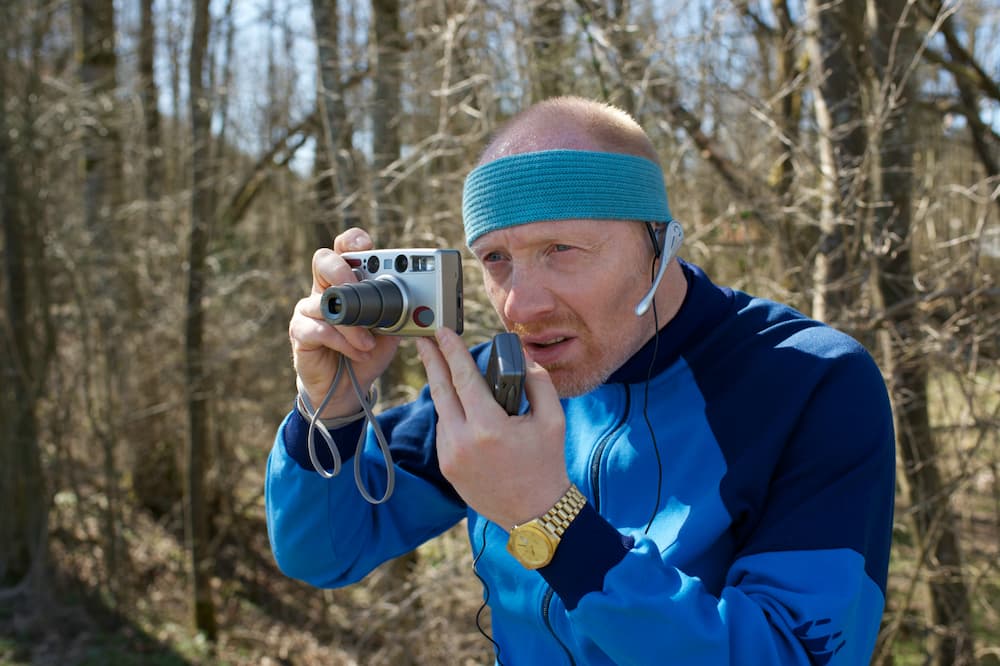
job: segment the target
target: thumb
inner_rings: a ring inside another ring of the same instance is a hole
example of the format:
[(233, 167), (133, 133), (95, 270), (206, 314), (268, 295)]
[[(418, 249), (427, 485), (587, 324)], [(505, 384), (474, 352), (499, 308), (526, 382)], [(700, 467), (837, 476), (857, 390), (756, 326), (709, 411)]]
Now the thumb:
[(527, 397), (533, 411), (545, 405), (553, 405), (559, 402), (558, 392), (552, 381), (550, 376), (546, 369), (535, 361), (526, 359), (526, 374), (525, 389)]

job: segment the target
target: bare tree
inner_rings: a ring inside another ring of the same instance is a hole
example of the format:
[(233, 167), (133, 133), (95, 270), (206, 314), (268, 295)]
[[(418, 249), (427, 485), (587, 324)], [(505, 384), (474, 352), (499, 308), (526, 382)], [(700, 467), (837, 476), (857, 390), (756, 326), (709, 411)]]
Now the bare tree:
[(78, 60), (79, 76), (86, 98), (93, 102), (86, 108), (92, 118), (84, 126), (82, 141), (84, 178), (83, 206), (85, 225), (92, 242), (85, 259), (89, 270), (84, 280), (88, 297), (95, 305), (97, 357), (104, 362), (91, 373), (97, 383), (91, 403), (91, 423), (102, 446), (103, 468), (107, 506), (105, 513), (105, 571), (109, 591), (115, 598), (127, 554), (121, 542), (121, 492), (117, 452), (122, 430), (122, 414), (128, 410), (123, 403), (128, 394), (125, 385), (127, 354), (118, 313), (127, 311), (131, 269), (126, 262), (116, 267), (112, 261), (121, 253), (127, 257), (127, 228), (119, 223), (122, 204), (122, 156), (117, 101), (116, 23), (113, 0), (78, 0)]
[(208, 65), (206, 58), (210, 29), (209, 0), (196, 0), (189, 61), (190, 111), (193, 152), (191, 166), (191, 228), (189, 237), (187, 303), (185, 326), (186, 385), (189, 428), (185, 482), (185, 529), (188, 551), (193, 619), (195, 628), (213, 641), (217, 635), (217, 626), (210, 584), (213, 562), (209, 551), (210, 519), (206, 502), (209, 442), (208, 419), (208, 378), (206, 373), (204, 344), (205, 312), (203, 301), (208, 273), (206, 263), (210, 226), (215, 212), (211, 209), (213, 180), (210, 161), (211, 121), (211, 106), (205, 84)]
[(848, 305), (857, 300), (858, 286), (850, 268), (851, 238), (859, 239), (864, 217), (859, 203), (866, 200), (865, 186), (868, 182), (863, 169), (867, 140), (865, 131), (859, 59), (864, 41), (865, 0), (842, 0), (835, 2), (808, 1), (806, 30), (816, 92), (814, 106), (819, 133), (820, 171), (820, 237), (814, 265), (812, 317), (833, 323), (842, 323)]
[[(169, 401), (171, 387), (161, 381), (145, 381), (145, 373), (154, 374), (162, 354), (159, 345), (167, 343), (159, 329), (162, 325), (155, 319), (138, 318), (132, 328), (139, 341), (134, 347), (134, 367), (138, 376), (131, 378), (134, 384), (142, 384), (143, 409), (148, 412), (137, 419), (133, 414), (126, 422), (128, 441), (144, 439), (146, 443), (141, 451), (126, 450), (130, 457), (131, 487), (140, 505), (159, 517), (166, 515), (182, 501), (183, 492), (179, 466), (180, 449), (170, 432), (169, 420), (162, 407)], [(169, 219), (164, 198), (171, 193), (171, 183), (167, 182), (166, 156), (162, 130), (163, 120), (159, 109), (160, 93), (155, 77), (156, 25), (152, 0), (140, 0), (137, 82), (139, 105), (142, 116), (141, 191), (146, 199), (130, 219), (132, 227), (143, 230), (142, 237), (153, 238), (161, 234)]]
[(318, 220), (315, 225), (315, 245), (327, 247), (338, 233), (358, 223), (356, 210), (357, 182), (351, 171), (351, 158), (353, 154), (353, 132), (344, 101), (346, 89), (357, 82), (345, 79), (341, 70), (340, 47), (340, 20), (338, 0), (312, 0), (314, 30), (316, 35), (318, 69), (317, 78), (317, 103), (321, 129), (316, 155)]
[(930, 573), (931, 620), (936, 634), (931, 653), (934, 666), (974, 664), (974, 652), (969, 594), (965, 583), (955, 518), (950, 505), (949, 489), (940, 472), (940, 450), (931, 431), (928, 403), (929, 364), (918, 343), (923, 318), (918, 308), (919, 298), (914, 272), (912, 214), (914, 151), (912, 103), (917, 87), (913, 72), (917, 52), (916, 11), (906, 0), (888, 0), (870, 4), (876, 27), (872, 45), (874, 118), (873, 132), (879, 149), (876, 176), (875, 236), (877, 285), (884, 310), (888, 313), (886, 342), (889, 383), (894, 402), (898, 448), (909, 493), (909, 503), (921, 556)]
[[(0, 512), (0, 589), (13, 585), (15, 590), (29, 592), (45, 579), (41, 574), (46, 564), (48, 543), (47, 524), (48, 499), (42, 467), (39, 437), (39, 400), (45, 369), (46, 339), (38, 335), (37, 318), (46, 310), (38, 300), (39, 292), (31, 286), (47, 275), (31, 262), (38, 255), (39, 235), (31, 233), (32, 221), (27, 218), (25, 200), (33, 195), (22, 186), (19, 170), (24, 155), (10, 137), (32, 138), (23, 131), (30, 125), (8, 111), (9, 76), (22, 64), (11, 56), (11, 45), (20, 42), (14, 28), (19, 25), (14, 10), (20, 3), (5, 3), (0, 10), (0, 41), (6, 45), (0, 52), (0, 226), (2, 230), (4, 271), (0, 283), (3, 287), (4, 315), (0, 320), (0, 341), (3, 351), (0, 355), (0, 423), (0, 486), (4, 510)], [(0, 599), (9, 595), (9, 590), (0, 590)]]
[(376, 53), (374, 92), (371, 108), (373, 166), (374, 171), (372, 205), (373, 211), (372, 218), (373, 230), (382, 248), (398, 244), (401, 238), (403, 217), (395, 190), (394, 170), (399, 162), (401, 149), (400, 126), (402, 119), (401, 91), (402, 79), (401, 67), (405, 43), (400, 24), (400, 6), (398, 0), (373, 0), (372, 9), (374, 36), (373, 47)]
[[(794, 22), (787, 0), (771, 0), (771, 7), (776, 19), (776, 29), (769, 34), (775, 50), (774, 84), (771, 89), (771, 98), (775, 104), (776, 142), (778, 157), (770, 176), (770, 182), (776, 193), (783, 211), (795, 211), (796, 151), (800, 150), (803, 95), (802, 77), (804, 67), (800, 64), (797, 47), (800, 32)], [(796, 212), (781, 216), (775, 239), (774, 272), (777, 278), (790, 293), (807, 294), (810, 288), (809, 281), (801, 267), (814, 244), (814, 234), (808, 233), (808, 227), (796, 223)]]
[(160, 197), (164, 183), (163, 150), (161, 139), (161, 115), (159, 109), (159, 91), (155, 76), (155, 27), (153, 7), (153, 0), (140, 0), (140, 27), (138, 55), (138, 73), (141, 105), (144, 128), (145, 152), (144, 190), (147, 199), (151, 202), (156, 202)]
[[(398, 247), (402, 240), (404, 220), (400, 200), (400, 180), (397, 176), (401, 155), (400, 123), (402, 119), (401, 89), (402, 83), (402, 58), (406, 42), (400, 26), (400, 6), (398, 0), (372, 0), (372, 15), (374, 38), (372, 47), (376, 55), (374, 66), (374, 97), (371, 102), (372, 154), (371, 232), (378, 247)], [(405, 358), (397, 357), (379, 380), (380, 392), (388, 400), (394, 400), (397, 387), (405, 384)]]

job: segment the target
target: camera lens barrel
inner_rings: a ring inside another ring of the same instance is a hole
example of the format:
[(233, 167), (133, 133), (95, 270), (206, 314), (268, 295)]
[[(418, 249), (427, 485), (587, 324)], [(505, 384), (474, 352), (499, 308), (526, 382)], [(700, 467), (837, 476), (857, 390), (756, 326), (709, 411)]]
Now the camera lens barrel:
[(370, 279), (356, 283), (333, 286), (325, 290), (321, 300), (321, 311), (325, 320), (334, 325), (393, 329), (399, 322), (405, 311), (405, 300), (402, 290), (392, 279)]

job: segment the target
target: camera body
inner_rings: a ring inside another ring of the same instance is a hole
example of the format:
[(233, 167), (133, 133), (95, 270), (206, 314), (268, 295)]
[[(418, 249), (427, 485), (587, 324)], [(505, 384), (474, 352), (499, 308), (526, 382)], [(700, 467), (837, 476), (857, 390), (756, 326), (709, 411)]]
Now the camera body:
[(340, 326), (362, 326), (381, 334), (401, 336), (432, 336), (437, 329), (447, 327), (461, 334), (464, 324), (461, 253), (453, 249), (404, 248), (342, 253), (343, 257), (353, 269), (359, 282), (328, 287), (321, 296), (321, 313), (328, 323)]

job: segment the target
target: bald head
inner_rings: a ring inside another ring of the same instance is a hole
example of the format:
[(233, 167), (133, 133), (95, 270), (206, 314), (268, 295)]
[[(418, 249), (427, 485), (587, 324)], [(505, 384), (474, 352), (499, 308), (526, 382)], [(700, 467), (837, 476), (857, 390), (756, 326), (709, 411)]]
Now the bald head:
[(578, 97), (556, 97), (538, 103), (519, 113), (500, 129), (485, 150), (479, 162), (483, 164), (509, 155), (559, 149), (621, 153), (645, 158), (659, 164), (659, 159), (647, 135), (633, 118), (622, 110), (610, 105)]

